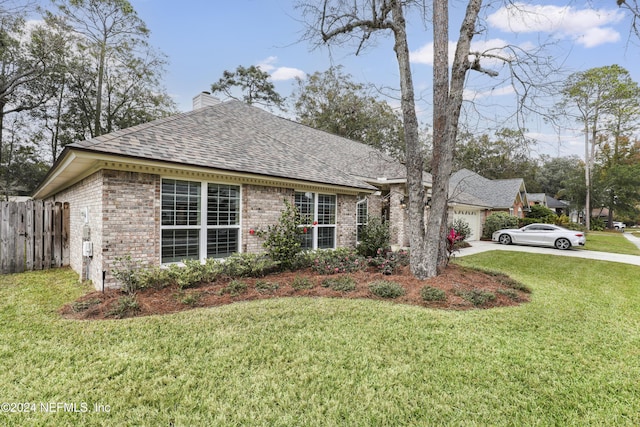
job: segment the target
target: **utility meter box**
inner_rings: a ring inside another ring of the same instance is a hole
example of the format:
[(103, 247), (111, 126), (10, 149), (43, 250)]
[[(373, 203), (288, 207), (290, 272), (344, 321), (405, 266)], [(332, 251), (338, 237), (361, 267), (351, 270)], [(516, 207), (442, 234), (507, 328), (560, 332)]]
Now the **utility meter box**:
[(93, 246), (92, 242), (88, 241), (84, 241), (83, 244), (83, 256), (88, 257), (92, 257), (93, 255)]

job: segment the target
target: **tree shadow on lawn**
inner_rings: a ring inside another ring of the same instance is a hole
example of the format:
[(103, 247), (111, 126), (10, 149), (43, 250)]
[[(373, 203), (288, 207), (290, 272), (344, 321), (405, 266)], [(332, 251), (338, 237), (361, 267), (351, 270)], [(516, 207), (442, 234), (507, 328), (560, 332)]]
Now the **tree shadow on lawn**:
[[(528, 302), (530, 291), (527, 287), (503, 274), (484, 271), (450, 264), (440, 276), (422, 281), (410, 274), (409, 267), (400, 267), (392, 275), (384, 275), (373, 268), (348, 274), (321, 275), (309, 269), (271, 274), (261, 278), (221, 279), (211, 283), (205, 283), (186, 289), (181, 289), (174, 285), (159, 289), (151, 288), (141, 290), (133, 295), (128, 295), (118, 290), (109, 290), (105, 292), (94, 291), (63, 307), (60, 312), (63, 317), (73, 319), (107, 319), (167, 314), (199, 307), (213, 307), (243, 301), (285, 297), (313, 297), (387, 300), (392, 302), (446, 310), (488, 309), (497, 307), (514, 306)], [(393, 298), (384, 298), (373, 293), (369, 284), (382, 281), (396, 283), (402, 287), (404, 294)]]

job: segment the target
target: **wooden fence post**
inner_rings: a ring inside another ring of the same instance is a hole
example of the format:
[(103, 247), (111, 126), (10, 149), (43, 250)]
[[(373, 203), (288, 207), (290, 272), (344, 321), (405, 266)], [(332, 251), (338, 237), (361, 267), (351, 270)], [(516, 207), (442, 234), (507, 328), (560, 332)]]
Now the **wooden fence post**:
[(62, 202), (56, 202), (53, 207), (53, 263), (52, 267), (60, 267), (62, 264)]
[(44, 225), (44, 203), (42, 200), (34, 201), (34, 270), (43, 270), (43, 263), (44, 255), (43, 251), (44, 241), (43, 229)]
[(53, 211), (51, 202), (44, 202), (43, 223), (43, 269), (48, 269), (51, 267), (52, 253), (52, 217)]
[(14, 271), (17, 273), (22, 273), (25, 269), (25, 240), (26, 230), (25, 226), (26, 220), (26, 203), (16, 203), (15, 225), (14, 229), (15, 241), (15, 257), (16, 259)]
[(9, 238), (10, 234), (9, 213), (9, 202), (0, 202), (0, 273), (5, 274), (9, 272)]
[(66, 266), (70, 265), (70, 205), (67, 201), (63, 204), (62, 219), (62, 265)]
[(29, 200), (25, 203), (26, 217), (26, 233), (25, 237), (26, 243), (26, 270), (30, 271), (34, 270), (34, 205), (33, 200)]

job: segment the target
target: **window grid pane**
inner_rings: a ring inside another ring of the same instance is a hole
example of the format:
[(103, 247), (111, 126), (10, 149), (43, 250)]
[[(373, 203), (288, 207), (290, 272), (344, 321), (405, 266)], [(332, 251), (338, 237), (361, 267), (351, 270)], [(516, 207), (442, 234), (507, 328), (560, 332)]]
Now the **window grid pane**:
[(220, 229), (211, 229), (207, 230), (207, 258), (225, 258), (238, 251), (238, 239), (239, 231), (237, 228), (231, 229), (222, 228)]
[(318, 242), (317, 247), (320, 249), (331, 249), (335, 247), (335, 227), (318, 227)]
[(309, 225), (313, 222), (314, 218), (315, 193), (306, 193), (296, 192), (295, 195), (295, 205), (302, 219), (302, 222)]
[(216, 184), (208, 184), (207, 220), (207, 224), (211, 226), (239, 225), (240, 194), (239, 187), (235, 186)]
[(193, 229), (187, 230), (181, 229), (166, 229), (162, 230), (161, 245), (161, 259), (162, 263), (180, 262), (184, 260), (193, 259), (198, 259), (199, 247), (199, 229)]
[(322, 194), (318, 196), (318, 224), (325, 225), (335, 224), (336, 208), (336, 196), (330, 195), (322, 195)]
[(367, 224), (368, 216), (368, 202), (366, 199), (358, 202), (357, 205), (356, 231), (356, 240), (358, 243), (361, 239), (363, 227)]
[(162, 210), (161, 217), (162, 225), (167, 226), (193, 226), (200, 225), (200, 182), (195, 182), (172, 180), (167, 179), (162, 181), (162, 191), (161, 202)]

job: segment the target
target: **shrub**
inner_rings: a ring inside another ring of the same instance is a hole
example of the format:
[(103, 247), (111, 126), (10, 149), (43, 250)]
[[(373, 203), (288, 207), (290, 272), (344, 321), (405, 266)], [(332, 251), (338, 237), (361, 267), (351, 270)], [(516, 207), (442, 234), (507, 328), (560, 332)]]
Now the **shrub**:
[(555, 223), (558, 218), (554, 211), (542, 205), (532, 205), (530, 209), (526, 216), (528, 218), (534, 218), (536, 221), (533, 222), (551, 223)]
[(185, 305), (191, 306), (195, 306), (200, 300), (203, 295), (199, 292), (188, 292), (180, 291), (176, 296), (179, 302)]
[(232, 296), (237, 296), (247, 291), (247, 284), (239, 280), (233, 280), (226, 286), (222, 289), (221, 294), (229, 294)]
[(114, 306), (108, 311), (107, 315), (117, 318), (122, 318), (131, 316), (138, 312), (140, 308), (139, 304), (135, 295), (127, 295), (119, 297)]
[(133, 260), (130, 254), (123, 257), (116, 257), (115, 260), (114, 267), (112, 268), (111, 273), (116, 280), (120, 283), (122, 291), (130, 295), (132, 295), (140, 289), (140, 281), (139, 276), (140, 268), (136, 261)]
[(521, 301), (521, 299), (518, 293), (513, 289), (499, 289), (497, 292), (500, 294), (507, 296), (508, 298), (516, 302)]
[(278, 283), (274, 283), (263, 281), (258, 281), (255, 285), (255, 289), (260, 293), (273, 293), (280, 288)]
[(313, 282), (309, 279), (305, 277), (300, 276), (296, 276), (293, 281), (291, 285), (295, 290), (310, 289), (314, 287), (314, 286)]
[(490, 239), (494, 232), (501, 229), (514, 228), (518, 228), (518, 218), (509, 214), (505, 212), (495, 212), (486, 218), (484, 227), (483, 232), (483, 238)]
[(315, 258), (311, 267), (313, 271), (322, 274), (326, 274), (349, 273), (365, 269), (367, 265), (367, 263), (365, 259), (357, 254), (354, 250), (346, 248), (341, 248), (333, 250), (320, 250), (315, 252)]
[(139, 279), (141, 288), (148, 288), (161, 289), (174, 283), (174, 280), (171, 276), (169, 269), (158, 266), (153, 267), (144, 269), (145, 270), (140, 271)]
[(375, 257), (369, 257), (367, 260), (368, 264), (379, 269), (382, 274), (389, 275), (393, 274), (397, 267), (409, 265), (409, 255), (408, 251), (403, 250), (395, 252), (393, 251), (385, 251), (379, 250)]
[(378, 217), (369, 217), (367, 224), (363, 226), (359, 235), (359, 243), (357, 247), (357, 253), (364, 257), (374, 257), (380, 250), (384, 252), (388, 251), (390, 247), (390, 232), (388, 223), (382, 221), (382, 219)]
[(603, 231), (606, 227), (606, 225), (603, 219), (598, 217), (592, 217), (591, 220), (590, 225), (590, 229), (594, 231)]
[(452, 228), (460, 238), (459, 240), (464, 240), (471, 236), (471, 228), (468, 222), (461, 218), (457, 218), (453, 221)]
[(441, 301), (446, 300), (446, 295), (445, 291), (431, 286), (426, 285), (421, 289), (420, 294), (424, 301)]
[(329, 288), (336, 291), (344, 292), (348, 292), (352, 291), (356, 289), (356, 281), (351, 277), (347, 276), (343, 276), (338, 278), (328, 278), (322, 281), (321, 286)]
[(88, 299), (84, 301), (77, 301), (72, 303), (71, 307), (73, 311), (77, 313), (85, 311), (92, 307), (101, 303), (102, 301), (98, 298), (91, 298), (93, 299)]
[(473, 289), (469, 291), (458, 290), (454, 293), (459, 296), (476, 306), (480, 306), (486, 303), (486, 302), (495, 300), (496, 298), (495, 294), (491, 292), (478, 289)]
[(369, 289), (373, 294), (382, 298), (396, 298), (405, 294), (405, 289), (399, 284), (395, 282), (388, 281), (382, 280), (378, 280), (380, 281), (375, 281), (369, 284)]
[(279, 266), (278, 262), (263, 254), (235, 253), (223, 260), (221, 263), (224, 274), (232, 278), (243, 277), (262, 277), (277, 270)]
[(285, 208), (282, 212), (278, 223), (274, 225), (270, 225), (266, 231), (259, 231), (257, 235), (266, 236), (263, 246), (266, 250), (270, 258), (280, 264), (281, 268), (293, 270), (293, 262), (296, 258), (296, 256), (302, 249), (301, 242), (302, 226), (302, 219), (298, 211), (295, 206), (285, 199), (284, 202)]

